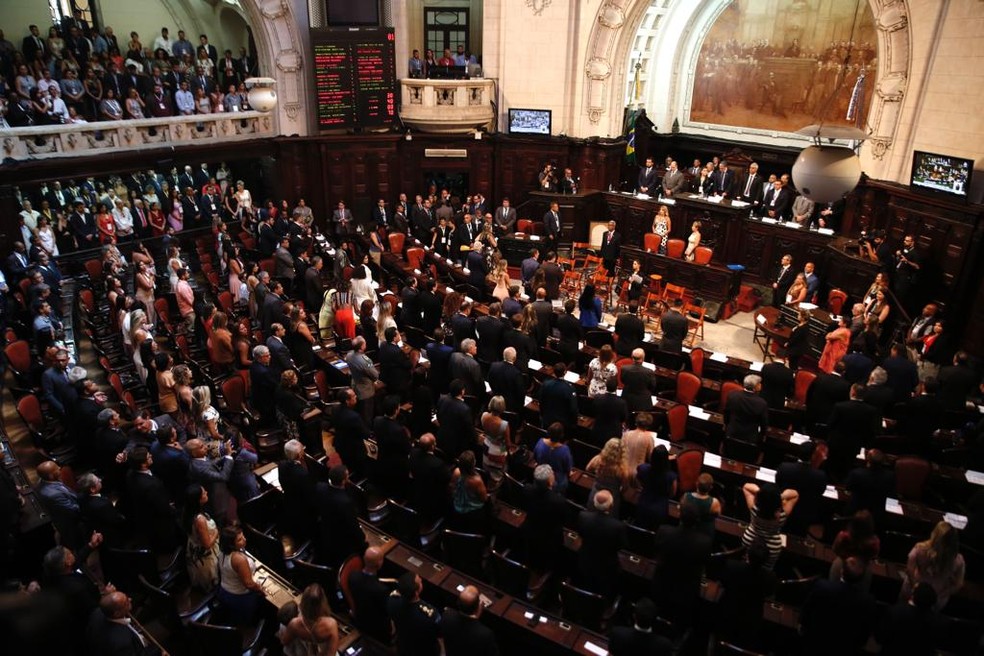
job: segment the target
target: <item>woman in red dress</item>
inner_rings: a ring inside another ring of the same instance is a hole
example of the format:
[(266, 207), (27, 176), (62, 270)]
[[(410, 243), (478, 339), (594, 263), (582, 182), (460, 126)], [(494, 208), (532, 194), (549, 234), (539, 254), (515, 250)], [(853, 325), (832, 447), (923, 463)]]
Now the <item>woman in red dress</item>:
[(102, 244), (112, 243), (115, 237), (116, 229), (114, 221), (110, 213), (108, 212), (105, 204), (99, 203), (97, 207), (96, 223), (100, 238)]
[(163, 236), (166, 226), (166, 217), (159, 204), (155, 202), (151, 204), (151, 209), (148, 216), (148, 219), (152, 228), (154, 238), (155, 237)]
[(838, 320), (838, 327), (834, 330), (826, 335), (826, 344), (821, 356), (818, 367), (824, 372), (829, 373), (833, 371), (835, 364), (843, 358), (847, 351), (851, 336), (845, 317), (841, 316)]

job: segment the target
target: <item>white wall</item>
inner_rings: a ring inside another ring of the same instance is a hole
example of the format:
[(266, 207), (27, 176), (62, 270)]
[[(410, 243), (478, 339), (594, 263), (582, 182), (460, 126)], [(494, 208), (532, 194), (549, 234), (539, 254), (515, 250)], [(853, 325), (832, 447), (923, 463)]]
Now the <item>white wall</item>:
[(4, 37), (20, 49), (23, 38), (29, 35), (28, 25), (38, 24), (42, 37), (46, 37), (48, 28), (52, 25), (51, 15), (45, 2), (37, 0), (3, 0), (0, 4), (0, 28), (4, 33)]

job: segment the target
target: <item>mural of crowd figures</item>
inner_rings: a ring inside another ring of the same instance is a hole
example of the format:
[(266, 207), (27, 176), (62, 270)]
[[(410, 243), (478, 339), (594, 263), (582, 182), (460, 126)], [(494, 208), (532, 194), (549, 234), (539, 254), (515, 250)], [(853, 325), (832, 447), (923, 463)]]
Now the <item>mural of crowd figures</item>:
[[(864, 129), (877, 74), (876, 33), (868, 0), (861, 0), (853, 41), (851, 31), (858, 3), (854, 0), (735, 0), (718, 18), (703, 42), (695, 72), (690, 119), (695, 122), (791, 132), (817, 122), (821, 112), (827, 124), (855, 125), (845, 118), (856, 81), (863, 72), (865, 78), (860, 126)], [(839, 84), (839, 90), (824, 113), (824, 104)], [(850, 61), (845, 67), (844, 60), (850, 49)]]

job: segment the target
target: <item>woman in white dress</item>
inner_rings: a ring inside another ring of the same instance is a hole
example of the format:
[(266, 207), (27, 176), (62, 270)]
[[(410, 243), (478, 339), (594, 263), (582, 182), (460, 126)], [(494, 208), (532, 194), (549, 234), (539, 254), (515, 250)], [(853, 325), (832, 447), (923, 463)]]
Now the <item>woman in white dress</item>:
[(37, 235), (41, 248), (51, 257), (55, 257), (59, 255), (59, 251), (57, 247), (56, 237), (51, 225), (50, 221), (47, 217), (43, 216), (38, 219)]
[(495, 286), (492, 294), (501, 304), (509, 295), (510, 278), (508, 272), (508, 262), (504, 259), (500, 259), (495, 268), (488, 277), (489, 281), (493, 282)]
[(656, 216), (654, 218), (652, 228), (652, 232), (660, 236), (661, 240), (657, 253), (661, 255), (666, 255), (666, 243), (671, 230), (672, 224), (668, 209), (666, 205), (661, 205)]
[(172, 246), (169, 250), (169, 258), (167, 267), (169, 276), (170, 291), (173, 293), (176, 291), (178, 283), (178, 271), (186, 266), (180, 258), (180, 251), (178, 246)]
[(374, 304), (373, 313), (373, 317), (378, 320), (378, 304), (375, 303), (376, 295), (372, 285), (372, 281), (369, 277), (365, 267), (360, 266), (354, 270), (351, 281), (351, 294), (354, 307), (361, 307), (363, 301), (368, 300), (372, 300)]
[(685, 254), (685, 259), (688, 261), (694, 261), (695, 257), (695, 250), (699, 245), (701, 241), (701, 236), (700, 229), (702, 225), (700, 221), (694, 221), (692, 225), (692, 231), (688, 239), (688, 245)]

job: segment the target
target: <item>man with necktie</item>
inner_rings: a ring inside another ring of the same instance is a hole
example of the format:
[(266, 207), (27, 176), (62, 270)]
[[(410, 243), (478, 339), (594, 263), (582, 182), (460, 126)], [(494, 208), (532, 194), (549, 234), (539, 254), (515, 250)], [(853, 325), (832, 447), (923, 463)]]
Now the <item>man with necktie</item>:
[(152, 228), (149, 221), (148, 213), (144, 205), (143, 200), (135, 197), (133, 207), (134, 230), (138, 238), (149, 238), (152, 234)]
[(550, 210), (546, 212), (543, 218), (545, 229), (545, 249), (547, 252), (556, 250), (561, 228), (559, 213), (559, 205), (556, 201), (550, 204)]
[(676, 161), (671, 161), (665, 174), (662, 181), (662, 190), (664, 196), (671, 196), (683, 189), (684, 182), (684, 175), (680, 172)]
[(377, 201), (377, 205), (372, 212), (372, 218), (377, 227), (388, 227), (388, 222), (391, 217), (388, 213), (386, 207), (386, 201), (381, 198)]
[(608, 224), (608, 230), (603, 234), (600, 254), (603, 261), (603, 265), (609, 277), (613, 276), (616, 263), (619, 256), (622, 238), (620, 233), (616, 231), (616, 221), (610, 220)]
[(711, 174), (713, 182), (713, 190), (715, 194), (726, 198), (730, 198), (732, 194), (732, 188), (734, 180), (734, 172), (729, 169), (726, 161), (721, 161), (717, 170)]
[(44, 40), (40, 36), (38, 25), (29, 25), (30, 34), (23, 39), (22, 48), (22, 52), (24, 55), (25, 62), (30, 63), (35, 61), (40, 53), (41, 59), (48, 59), (47, 47)]
[(513, 233), (513, 228), (517, 220), (516, 210), (510, 206), (510, 202), (508, 198), (503, 198), (501, 207), (497, 208), (494, 217), (494, 225), (497, 236)]
[(637, 184), (637, 191), (642, 194), (649, 194), (651, 190), (655, 190), (657, 185), (657, 177), (656, 170), (654, 166), (653, 159), (650, 157), (645, 160), (645, 166), (640, 168)]
[(739, 185), (733, 200), (739, 200), (743, 202), (750, 203), (755, 210), (761, 203), (763, 194), (763, 179), (758, 173), (758, 164), (754, 162), (749, 165), (747, 174)]
[(781, 262), (780, 269), (772, 285), (773, 291), (773, 298), (772, 303), (773, 307), (779, 308), (785, 303), (786, 295), (794, 280), (795, 274), (792, 268), (792, 256), (787, 254), (782, 257)]
[(566, 194), (576, 194), (578, 190), (578, 184), (572, 173), (572, 169), (568, 168), (564, 169), (563, 177), (559, 184), (561, 193)]

